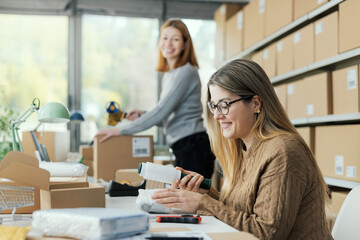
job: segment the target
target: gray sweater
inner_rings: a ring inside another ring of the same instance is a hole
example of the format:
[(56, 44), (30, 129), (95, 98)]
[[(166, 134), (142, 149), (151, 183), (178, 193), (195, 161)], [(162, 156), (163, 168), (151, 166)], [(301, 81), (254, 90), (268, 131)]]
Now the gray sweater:
[(123, 135), (131, 135), (145, 130), (155, 125), (158, 126), (163, 126), (167, 142), (170, 146), (179, 140), (185, 137), (205, 130), (202, 117), (201, 90), (201, 82), (196, 68), (189, 63), (165, 73), (162, 80), (162, 90), (159, 101), (153, 110), (147, 112), (139, 118), (132, 122), (126, 125), (121, 127), (120, 132)]

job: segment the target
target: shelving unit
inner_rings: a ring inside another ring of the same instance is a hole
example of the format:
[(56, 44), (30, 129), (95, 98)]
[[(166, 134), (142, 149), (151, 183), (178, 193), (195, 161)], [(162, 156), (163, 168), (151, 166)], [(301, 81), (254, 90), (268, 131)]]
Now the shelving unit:
[[(299, 18), (258, 42), (228, 60), (224, 61), (219, 67), (223, 66), (235, 59), (243, 58), (247, 59), (251, 58), (252, 54), (283, 38), (283, 37), (296, 31), (311, 22), (315, 21), (323, 16), (336, 10), (339, 4), (346, 0), (331, 0), (323, 5), (322, 5), (305, 15)], [(345, 63), (345, 64), (353, 60), (360, 61), (360, 48), (358, 48), (314, 63), (274, 77), (269, 78), (273, 85), (277, 85), (283, 83), (293, 81), (305, 75), (306, 75), (321, 71), (330, 71), (334, 69), (339, 65)], [(295, 119), (291, 119), (292, 124), (297, 127), (310, 126), (332, 125), (339, 124), (360, 123), (360, 113), (352, 113), (350, 114), (341, 114), (316, 117), (311, 117)], [(360, 184), (360, 182), (324, 177), (325, 181), (328, 185), (351, 189)]]

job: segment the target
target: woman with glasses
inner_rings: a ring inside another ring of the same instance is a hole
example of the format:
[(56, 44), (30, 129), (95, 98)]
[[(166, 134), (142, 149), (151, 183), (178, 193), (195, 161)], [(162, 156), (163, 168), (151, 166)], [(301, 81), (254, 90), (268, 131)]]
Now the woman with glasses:
[(222, 168), (224, 176), (224, 182), (220, 193), (212, 188), (208, 191), (198, 188), (202, 180), (196, 173), (183, 170), (183, 172), (194, 176), (175, 181), (172, 188), (154, 193), (153, 199), (167, 207), (183, 209), (188, 212), (204, 215), (212, 215), (239, 230), (248, 232), (261, 239), (332, 239), (325, 218), (325, 200), (327, 196), (327, 188), (313, 154), (291, 123), (277, 97), (270, 81), (263, 69), (255, 62), (239, 59), (229, 63), (213, 74), (208, 83), (208, 92), (207, 96), (208, 104), (207, 117), (211, 146)]
[(214, 161), (215, 157), (211, 151), (209, 139), (204, 126), (202, 115), (203, 111), (201, 101), (201, 84), (198, 72), (198, 65), (190, 34), (186, 26), (181, 20), (176, 19), (172, 19), (165, 22), (160, 30), (158, 49), (158, 62), (157, 71), (164, 73), (162, 80), (162, 91), (160, 95), (160, 99), (156, 106), (152, 110), (147, 112), (135, 110), (128, 112), (126, 119), (134, 121), (120, 129), (116, 128), (101, 130), (96, 135), (103, 135), (102, 142), (113, 136), (122, 135), (131, 135), (145, 130), (155, 125), (164, 127), (167, 142), (171, 147), (176, 158), (175, 163), (177, 166), (197, 172), (207, 178), (211, 178), (214, 167)]

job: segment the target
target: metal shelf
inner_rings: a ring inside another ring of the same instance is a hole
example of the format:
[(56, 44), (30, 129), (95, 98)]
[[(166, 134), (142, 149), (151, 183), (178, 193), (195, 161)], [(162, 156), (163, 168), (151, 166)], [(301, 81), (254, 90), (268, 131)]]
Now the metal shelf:
[(291, 119), (291, 121), (294, 126), (309, 125), (323, 125), (329, 123), (348, 123), (359, 122), (360, 124), (360, 113), (352, 113), (348, 114), (341, 114), (331, 115), (316, 117), (309, 117), (305, 118)]
[(295, 29), (299, 26), (307, 21), (311, 20), (315, 18), (321, 14), (334, 7), (340, 3), (344, 1), (345, 0), (332, 0), (322, 5), (316, 9), (297, 19), (293, 21), (289, 24), (258, 42), (243, 51), (230, 59), (223, 62), (219, 67), (220, 67), (232, 61), (233, 60), (246, 57), (256, 50), (261, 48), (266, 45), (275, 40), (281, 36), (286, 34), (290, 32)]
[(355, 187), (360, 185), (360, 182), (351, 181), (347, 180), (332, 178), (328, 177), (324, 177), (324, 179), (327, 185), (329, 185), (333, 186), (346, 188), (351, 189), (355, 188)]
[(360, 48), (355, 48), (357, 49), (351, 50), (346, 52), (320, 61), (306, 66), (287, 73), (282, 74), (271, 78), (270, 80), (273, 84), (275, 83), (279, 83), (288, 79), (291, 78), (298, 76), (302, 74), (322, 68), (328, 66), (356, 57), (360, 57)]

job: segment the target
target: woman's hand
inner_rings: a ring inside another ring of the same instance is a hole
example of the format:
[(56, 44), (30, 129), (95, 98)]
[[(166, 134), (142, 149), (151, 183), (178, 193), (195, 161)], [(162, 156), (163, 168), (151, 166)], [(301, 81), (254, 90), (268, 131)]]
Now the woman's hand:
[(121, 135), (120, 130), (117, 128), (109, 128), (111, 129), (106, 129), (98, 131), (98, 133), (94, 136), (96, 137), (100, 135), (104, 136), (100, 139), (100, 142), (103, 142), (112, 137)]
[(131, 110), (133, 111), (128, 112), (126, 118), (128, 120), (133, 121), (140, 117), (140, 116), (144, 114), (144, 111), (135, 110)]
[(156, 203), (159, 203), (166, 207), (171, 208), (176, 208), (184, 210), (185, 212), (192, 213), (196, 213), (197, 210), (199, 206), (202, 195), (202, 194), (195, 192), (179, 189), (170, 188), (166, 189), (162, 189), (158, 191), (157, 191), (152, 195), (152, 199), (154, 199)]
[(172, 188), (176, 189), (180, 188), (181, 189), (190, 191), (195, 192), (197, 192), (201, 194), (208, 193), (209, 191), (210, 190), (200, 188), (200, 185), (204, 179), (204, 177), (198, 173), (186, 170), (180, 167), (176, 167), (177, 170), (181, 170), (181, 172), (187, 175), (181, 179), (176, 179), (172, 184)]

